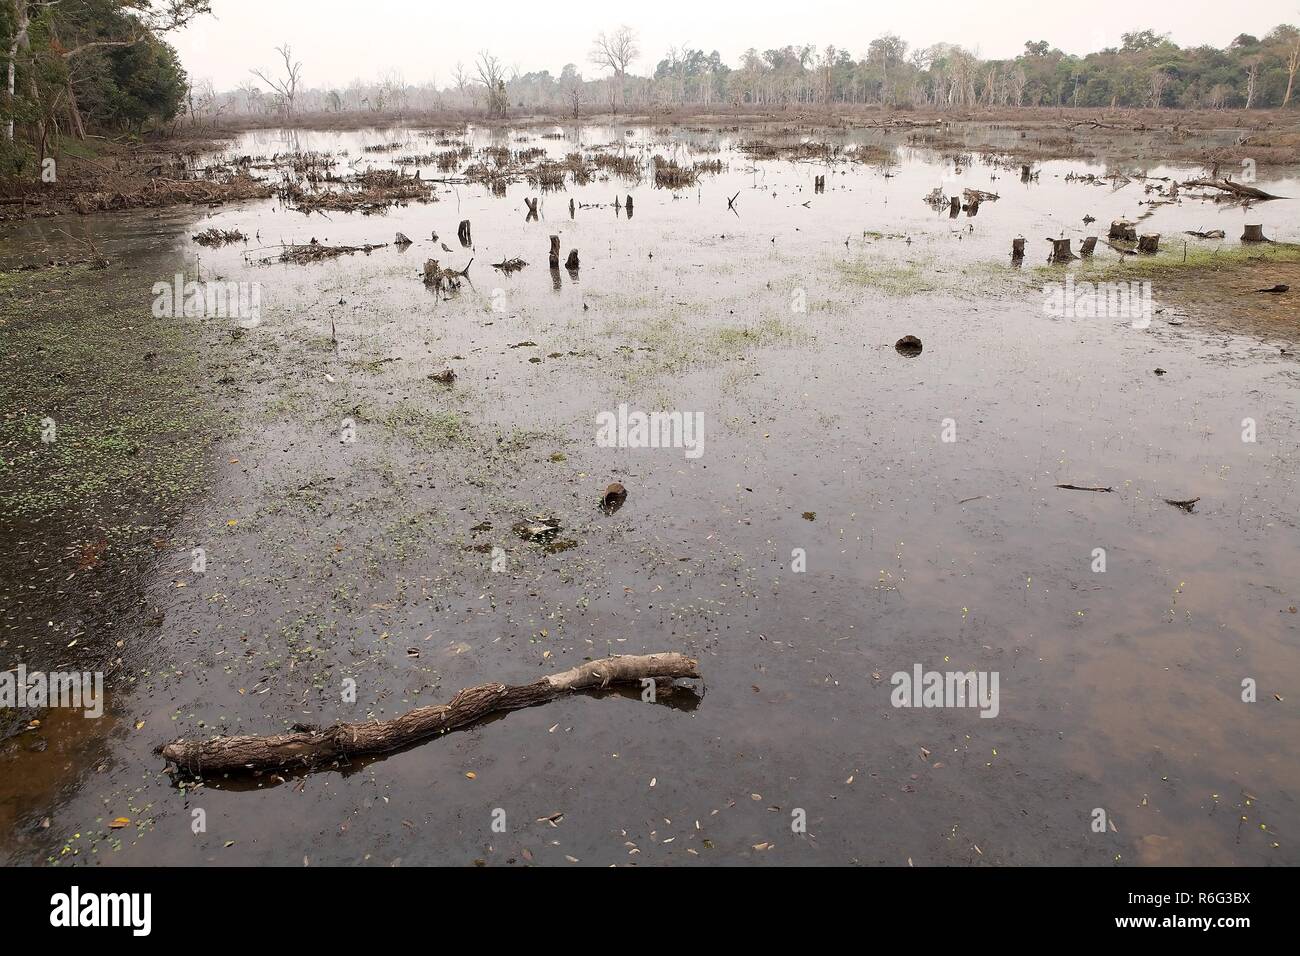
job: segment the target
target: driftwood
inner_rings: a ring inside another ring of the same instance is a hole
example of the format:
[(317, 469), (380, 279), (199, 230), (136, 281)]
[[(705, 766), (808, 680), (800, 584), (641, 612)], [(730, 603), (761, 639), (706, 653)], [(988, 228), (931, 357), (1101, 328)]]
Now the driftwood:
[(1083, 491), (1109, 493), (1114, 493), (1114, 487), (1094, 486), (1079, 486), (1074, 484), (1062, 483), (1054, 486), (1059, 489)]
[(1241, 199), (1271, 200), (1283, 198), (1266, 192), (1255, 187), (1236, 183), (1230, 180), (1208, 179), (1199, 179), (1182, 183), (1183, 187), (1197, 187), (1216, 188)]
[(448, 704), (421, 707), (390, 720), (335, 725), (322, 730), (301, 730), (279, 735), (219, 737), (203, 741), (177, 739), (155, 750), (176, 767), (198, 774), (286, 768), (314, 768), (351, 757), (389, 752), (475, 723), (492, 714), (534, 706), (580, 690), (605, 688), (611, 684), (699, 677), (698, 660), (673, 652), (603, 658), (523, 685), (485, 684), (463, 689)]

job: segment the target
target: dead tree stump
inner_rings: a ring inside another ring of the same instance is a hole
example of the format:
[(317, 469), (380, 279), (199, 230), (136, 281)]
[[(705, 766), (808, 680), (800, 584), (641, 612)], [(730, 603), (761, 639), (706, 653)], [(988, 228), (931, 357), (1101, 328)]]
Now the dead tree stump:
[(949, 211), (950, 218), (955, 218), (959, 215), (961, 207), (961, 201), (959, 197), (955, 196), (950, 198)]
[(569, 202), (569, 211), (571, 219), (574, 218), (575, 212), (575, 201), (571, 198)]
[(633, 198), (629, 193), (626, 197), (626, 216), (630, 219), (633, 214)]
[(1123, 220), (1115, 220), (1111, 223), (1107, 239), (1133, 242), (1137, 241), (1137, 236), (1135, 227), (1133, 223)]
[(571, 249), (564, 267), (570, 271), (577, 271), (579, 268), (579, 259), (578, 250)]
[(1158, 250), (1159, 234), (1145, 234), (1139, 237), (1138, 244), (1138, 252), (1145, 254), (1155, 254)]
[(1084, 237), (1080, 251), (1080, 257), (1091, 257), (1099, 237), (1093, 236)]
[(538, 204), (539, 200), (536, 198), (525, 198), (525, 202), (528, 210), (526, 221), (535, 221), (538, 217)]
[(1071, 246), (1073, 241), (1069, 238), (1062, 239), (1048, 239), (1052, 244), (1053, 248), (1048, 261), (1055, 262), (1061, 262), (1073, 260), (1078, 258), (1073, 252)]
[(457, 235), (460, 242), (463, 246), (468, 248), (472, 244), (471, 227), (470, 220), (466, 219), (459, 223)]
[(559, 265), (560, 240), (558, 235), (550, 235), (549, 265), (551, 269), (558, 269)]
[(1246, 224), (1240, 242), (1272, 242), (1262, 233), (1262, 224)]
[(1023, 259), (1025, 254), (1025, 244), (1026, 240), (1023, 238), (1014, 238), (1012, 242), (1012, 249), (1011, 256), (1014, 261), (1018, 261)]

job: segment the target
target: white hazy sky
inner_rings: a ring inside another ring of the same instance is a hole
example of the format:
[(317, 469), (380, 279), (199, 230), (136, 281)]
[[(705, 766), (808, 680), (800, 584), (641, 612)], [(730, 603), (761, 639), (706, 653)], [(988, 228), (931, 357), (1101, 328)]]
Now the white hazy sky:
[(586, 58), (595, 34), (625, 23), (638, 31), (642, 53), (632, 72), (649, 73), (671, 44), (718, 50), (730, 66), (750, 46), (761, 50), (793, 43), (835, 44), (861, 57), (871, 39), (884, 32), (897, 33), (915, 48), (943, 41), (961, 43), (987, 57), (1007, 57), (1021, 51), (1026, 40), (1044, 39), (1067, 52), (1080, 54), (1118, 44), (1121, 33), (1148, 28), (1170, 33), (1179, 45), (1225, 45), (1240, 32), (1262, 35), (1280, 22), (1300, 23), (1300, 0), (1246, 0), (1238, 3), (1204, 0), (915, 0), (908, 2), (799, 0), (498, 0), (456, 5), (437, 0), (212, 0), (215, 17), (205, 17), (171, 38), (192, 78), (211, 78), (220, 89), (230, 89), (249, 76), (249, 68), (274, 66), (274, 48), (287, 40), (304, 66), (304, 84), (314, 87), (345, 86), (352, 78), (372, 79), (393, 68), (408, 82), (448, 85), (457, 59), (469, 65), (477, 51), (486, 47), (508, 65), (558, 74), (564, 63), (575, 62), (587, 77), (597, 74)]

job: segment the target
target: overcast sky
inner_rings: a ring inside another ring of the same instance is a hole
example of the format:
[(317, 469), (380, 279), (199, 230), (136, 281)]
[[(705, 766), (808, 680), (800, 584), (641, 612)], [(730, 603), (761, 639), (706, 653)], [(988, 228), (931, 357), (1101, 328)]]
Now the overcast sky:
[(1246, 0), (1234, 3), (1187, 0), (919, 0), (899, 3), (874, 0), (749, 0), (640, 0), (634, 3), (605, 0), (500, 0), (454, 4), (437, 0), (212, 0), (215, 17), (205, 17), (171, 38), (192, 78), (211, 78), (220, 89), (230, 89), (249, 76), (249, 68), (274, 66), (276, 46), (287, 40), (304, 66), (304, 84), (314, 87), (344, 86), (353, 78), (371, 79), (396, 68), (407, 82), (448, 84), (457, 59), (469, 66), (477, 51), (486, 47), (509, 66), (555, 73), (571, 61), (588, 77), (598, 73), (586, 60), (594, 34), (626, 23), (637, 31), (642, 53), (631, 71), (649, 73), (671, 44), (718, 50), (731, 67), (745, 49), (810, 43), (848, 48), (855, 57), (863, 55), (870, 40), (883, 32), (897, 33), (914, 48), (942, 41), (961, 43), (987, 57), (1009, 57), (1022, 50), (1024, 41), (1041, 39), (1077, 55), (1119, 43), (1121, 33), (1148, 28), (1170, 33), (1179, 45), (1225, 45), (1240, 32), (1262, 35), (1280, 22), (1300, 23), (1300, 0)]

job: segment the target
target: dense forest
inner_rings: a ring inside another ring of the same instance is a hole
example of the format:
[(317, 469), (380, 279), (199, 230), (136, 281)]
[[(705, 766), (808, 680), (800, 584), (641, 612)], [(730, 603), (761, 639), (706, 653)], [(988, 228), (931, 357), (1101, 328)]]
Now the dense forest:
[(89, 128), (140, 133), (148, 124), (169, 121), (181, 111), (189, 83), (175, 51), (161, 38), (210, 10), (206, 0), (0, 0), (0, 48), (5, 58), (5, 103), (0, 158), (4, 169), (13, 171), (35, 155), (43, 155), (60, 136), (85, 137)]
[(392, 115), (443, 110), (479, 111), (501, 116), (535, 110), (577, 116), (599, 111), (737, 107), (772, 109), (850, 104), (887, 109), (967, 109), (989, 107), (1291, 108), (1300, 53), (1300, 29), (1281, 24), (1262, 37), (1240, 34), (1223, 47), (1183, 48), (1151, 29), (1122, 34), (1121, 45), (1076, 57), (1042, 40), (1028, 41), (1015, 59), (984, 59), (960, 45), (945, 43), (914, 49), (890, 33), (866, 42), (862, 50), (808, 44), (745, 52), (734, 66), (724, 63), (718, 52), (676, 46), (657, 59), (642, 55), (636, 33), (627, 26), (596, 38), (584, 69), (570, 62), (556, 75), (547, 70), (522, 72), (487, 51), (414, 85), (396, 71), (337, 87), (307, 85), (310, 70), (287, 43), (267, 55), (276, 67), (253, 68), (236, 90), (218, 91), (210, 80), (188, 78), (166, 36), (210, 11), (209, 0), (0, 0), (0, 51), (5, 57), (6, 86), (0, 159), (10, 171), (47, 152), (59, 137), (85, 138), (87, 131), (138, 133), (182, 119), (213, 126), (225, 117), (361, 112)]

